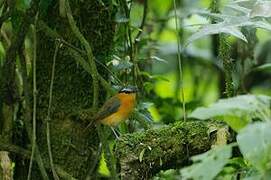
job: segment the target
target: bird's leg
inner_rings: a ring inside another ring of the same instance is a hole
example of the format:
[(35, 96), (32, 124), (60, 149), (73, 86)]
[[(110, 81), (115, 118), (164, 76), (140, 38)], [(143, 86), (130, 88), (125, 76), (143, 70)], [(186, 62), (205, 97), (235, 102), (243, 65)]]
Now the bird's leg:
[(117, 133), (113, 127), (111, 127), (111, 129), (113, 132), (116, 138), (119, 140), (119, 137)]

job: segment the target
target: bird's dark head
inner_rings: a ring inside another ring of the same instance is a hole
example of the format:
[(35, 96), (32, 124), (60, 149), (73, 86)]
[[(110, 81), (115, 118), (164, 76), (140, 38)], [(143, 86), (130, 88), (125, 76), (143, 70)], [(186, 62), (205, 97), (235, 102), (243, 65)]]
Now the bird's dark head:
[(138, 91), (137, 87), (133, 86), (127, 86), (123, 88), (118, 92), (121, 93), (129, 94), (138, 92)]

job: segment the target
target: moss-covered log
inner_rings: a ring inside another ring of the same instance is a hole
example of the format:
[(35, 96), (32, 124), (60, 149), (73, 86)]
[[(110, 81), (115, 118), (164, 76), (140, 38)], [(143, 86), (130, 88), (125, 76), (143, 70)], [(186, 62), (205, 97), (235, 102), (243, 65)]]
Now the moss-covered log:
[(151, 129), (144, 132), (139, 132), (125, 135), (117, 142), (115, 150), (116, 155), (119, 161), (121, 176), (122, 179), (148, 179), (161, 170), (181, 167), (189, 164), (189, 157), (209, 150), (216, 141), (216, 131), (226, 126), (217, 122), (203, 121), (188, 121), (186, 122), (179, 122), (175, 124), (157, 129)]

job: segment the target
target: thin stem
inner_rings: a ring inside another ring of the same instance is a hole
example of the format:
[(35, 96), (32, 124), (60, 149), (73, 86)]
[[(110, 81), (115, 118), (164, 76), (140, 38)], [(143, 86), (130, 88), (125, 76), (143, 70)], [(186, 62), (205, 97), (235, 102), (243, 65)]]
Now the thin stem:
[(135, 43), (137, 43), (140, 39), (140, 37), (143, 31), (145, 25), (148, 9), (148, 0), (145, 0), (144, 3), (143, 15), (140, 27), (139, 26), (140, 31), (138, 33), (135, 38)]
[(93, 172), (97, 166), (97, 164), (100, 158), (102, 151), (102, 144), (100, 141), (99, 146), (97, 152), (95, 153), (95, 157), (92, 157), (95, 159), (92, 161), (92, 165), (89, 169), (86, 177), (86, 180), (90, 180), (93, 174)]
[(176, 7), (176, 0), (172, 1), (174, 2), (174, 6), (175, 22), (176, 34), (177, 38), (177, 42), (178, 54), (177, 52), (178, 61), (179, 73), (181, 80), (182, 85), (181, 88), (182, 103), (183, 113), (183, 120), (186, 121), (186, 111), (184, 95), (184, 81), (183, 76), (182, 63), (180, 47), (180, 43), (181, 43), (178, 31), (178, 27), (179, 27), (178, 23), (178, 19)]
[[(80, 56), (81, 59), (86, 56), (87, 56), (86, 52), (76, 47), (65, 40), (56, 32), (54, 31), (49, 27), (41, 20), (39, 22), (39, 26), (46, 35), (54, 39), (58, 39), (62, 44), (70, 48), (72, 56), (74, 57), (75, 56), (74, 54), (76, 53), (76, 56)], [(119, 84), (124, 85), (124, 84), (108, 67), (99, 61), (95, 58), (94, 57), (94, 61), (103, 66), (105, 70), (107, 70), (110, 74)], [(109, 83), (99, 74), (98, 73), (98, 78), (101, 83), (104, 87), (109, 87)], [(82, 61), (84, 65), (83, 65), (80, 63), (86, 71), (85, 64), (87, 64), (88, 69), (87, 71), (90, 75), (91, 74), (91, 70), (89, 64), (85, 62), (84, 58)], [(77, 60), (76, 57), (75, 60)], [(111, 89), (111, 86), (110, 87)]]
[[(121, 81), (108, 67), (95, 58), (94, 57), (94, 61), (100, 65), (103, 66), (104, 69), (108, 71), (108, 72), (119, 84), (123, 85), (123, 81), (122, 83)], [(58, 40), (66, 46), (83, 55), (86, 55), (86, 53), (82, 50), (74, 46), (68, 42), (62, 39), (60, 39)], [(84, 63), (84, 66), (83, 67), (87, 65), (90, 68), (90, 67), (89, 64)], [(90, 71), (88, 71), (91, 75), (91, 69), (88, 70)], [(99, 77), (99, 74), (98, 75)]]
[(72, 15), (71, 9), (68, 0), (66, 0), (66, 11), (69, 24), (71, 28), (71, 29), (75, 35), (83, 45), (84, 46), (87, 53), (87, 55), (91, 71), (91, 75), (93, 80), (93, 107), (96, 108), (97, 108), (98, 104), (98, 96), (99, 90), (98, 77), (98, 73), (96, 65), (94, 59), (94, 55), (93, 55), (91, 47), (87, 40), (84, 37), (76, 25), (76, 23)]
[(59, 42), (57, 42), (53, 58), (52, 72), (50, 84), (49, 95), (49, 100), (47, 113), (46, 124), (46, 130), (47, 140), (48, 152), (49, 156), (50, 164), (54, 179), (59, 180), (59, 178), (55, 170), (54, 163), (53, 164), (53, 159), (51, 147), (50, 134), (50, 125), (51, 115), (50, 117), (52, 103), (52, 99), (53, 89), (54, 79), (55, 69), (56, 59), (59, 48)]
[(32, 146), (30, 162), (29, 167), (28, 173), (27, 180), (30, 180), (31, 178), (31, 174), (33, 163), (36, 147), (36, 118), (37, 100), (37, 93), (36, 76), (36, 68), (37, 50), (37, 35), (36, 28), (37, 26), (38, 12), (35, 19), (35, 22), (33, 28), (33, 65), (32, 69), (33, 75), (33, 106), (32, 123), (32, 130), (33, 128), (32, 135)]

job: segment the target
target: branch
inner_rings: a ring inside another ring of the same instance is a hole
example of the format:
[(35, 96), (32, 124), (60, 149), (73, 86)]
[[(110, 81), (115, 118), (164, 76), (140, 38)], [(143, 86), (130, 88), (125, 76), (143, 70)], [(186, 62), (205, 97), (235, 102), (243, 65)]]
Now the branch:
[(179, 122), (175, 124), (157, 129), (151, 129), (144, 132), (139, 132), (125, 135), (116, 143), (115, 153), (120, 163), (121, 179), (148, 179), (161, 170), (182, 167), (189, 164), (189, 158), (194, 155), (202, 153), (210, 149), (216, 138), (216, 131), (225, 127), (225, 125), (217, 122), (205, 121), (193, 121)]
[(145, 25), (148, 9), (148, 0), (145, 0), (144, 3), (143, 17), (141, 23), (140, 27), (138, 28), (140, 29), (135, 38), (135, 42), (134, 42), (135, 44), (140, 41), (140, 37), (143, 31)]

